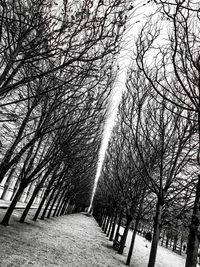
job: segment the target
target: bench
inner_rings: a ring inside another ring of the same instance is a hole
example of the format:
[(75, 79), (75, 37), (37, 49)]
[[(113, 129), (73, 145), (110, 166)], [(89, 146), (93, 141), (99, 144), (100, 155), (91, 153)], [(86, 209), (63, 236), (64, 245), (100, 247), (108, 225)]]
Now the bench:
[[(121, 239), (123, 235), (119, 234), (118, 237), (119, 235), (120, 239), (119, 241), (115, 239), (113, 241), (113, 247), (115, 250), (119, 250)], [(125, 244), (124, 247), (126, 247)]]

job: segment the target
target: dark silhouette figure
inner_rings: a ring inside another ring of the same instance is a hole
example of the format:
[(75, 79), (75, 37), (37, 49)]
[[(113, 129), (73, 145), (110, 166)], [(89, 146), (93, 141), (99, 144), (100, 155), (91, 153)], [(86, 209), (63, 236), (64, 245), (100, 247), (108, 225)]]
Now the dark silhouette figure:
[(151, 232), (147, 232), (145, 236), (145, 239), (151, 242), (152, 238), (152, 236)]

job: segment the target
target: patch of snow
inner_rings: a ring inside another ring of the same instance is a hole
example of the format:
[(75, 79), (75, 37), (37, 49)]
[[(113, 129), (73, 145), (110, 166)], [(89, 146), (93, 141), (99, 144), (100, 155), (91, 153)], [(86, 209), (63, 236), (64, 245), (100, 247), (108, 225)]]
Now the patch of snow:
[[(18, 222), (20, 215), (23, 211), (15, 210), (15, 214), (12, 218), (10, 226), (6, 227), (0, 225), (0, 229), (1, 233), (0, 238), (0, 267), (27, 267), (31, 266), (36, 267), (52, 267), (56, 266), (65, 267), (101, 267), (105, 266), (110, 267), (124, 267), (126, 262), (132, 234), (130, 230), (128, 237), (125, 250), (123, 255), (119, 255), (112, 247), (112, 243), (99, 227), (93, 217), (86, 216), (85, 214), (74, 214), (42, 220), (35, 222), (31, 221), (34, 211), (31, 211), (26, 223), (22, 224)], [(142, 237), (137, 234), (130, 267), (147, 267), (151, 244)], [(155, 267), (184, 267), (185, 263), (185, 255), (179, 255), (163, 247), (158, 246), (156, 263)], [(0, 218), (2, 218), (6, 210), (0, 210)], [(120, 229), (121, 235), (124, 229)]]
[[(135, 243), (130, 266), (135, 267), (144, 267), (148, 266), (148, 263), (151, 246), (151, 242), (147, 241), (144, 237), (137, 235), (136, 236)], [(159, 245), (158, 247), (156, 261), (155, 267), (183, 267), (185, 266), (185, 262), (186, 256), (184, 255), (179, 255), (166, 248)], [(124, 250), (124, 264), (126, 261), (131, 241), (132, 235), (132, 231), (129, 231), (129, 233), (127, 239), (126, 246)], [(121, 227), (120, 232), (121, 235), (123, 233), (123, 229)]]

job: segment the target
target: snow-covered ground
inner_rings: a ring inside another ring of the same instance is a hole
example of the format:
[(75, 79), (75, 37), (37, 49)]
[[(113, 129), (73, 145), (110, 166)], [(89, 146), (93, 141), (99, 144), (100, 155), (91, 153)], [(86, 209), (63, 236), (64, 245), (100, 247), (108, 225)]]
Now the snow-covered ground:
[(75, 214), (52, 218), (47, 220), (34, 222), (29, 219), (26, 224), (22, 224), (17, 222), (20, 216), (20, 211), (16, 210), (12, 219), (9, 227), (4, 227), (0, 225), (0, 267), (25, 267), (29, 266), (40, 267), (52, 267), (57, 266), (68, 267), (72, 266), (83, 267), (108, 266), (112, 267), (119, 266), (124, 266), (123, 262), (118, 261), (122, 257), (115, 256), (116, 252), (112, 250), (109, 246), (107, 237), (103, 234), (93, 217), (89, 217), (83, 214)]
[[(149, 255), (150, 251), (151, 243), (145, 240), (145, 238), (138, 235), (136, 237), (135, 244), (132, 257), (131, 264), (130, 266), (135, 267), (147, 267), (148, 263)], [(156, 262), (155, 266), (158, 267), (184, 267), (185, 265), (185, 256), (179, 255), (161, 246), (158, 246), (158, 248)], [(129, 247), (130, 245), (132, 232), (129, 231), (128, 239), (127, 242), (126, 247), (124, 251), (124, 255), (127, 256)]]
[[(0, 225), (0, 267), (24, 267), (28, 266), (39, 267), (51, 267), (55, 266), (68, 267), (100, 267), (105, 266), (109, 267), (124, 266), (128, 251), (129, 244), (127, 244), (124, 255), (120, 255), (112, 248), (112, 244), (92, 217), (86, 216), (86, 214), (73, 214), (44, 220), (44, 221), (39, 220), (36, 222), (31, 221), (31, 215), (25, 224), (21, 224), (17, 222), (20, 216), (20, 211), (16, 210), (12, 219), (9, 227), (4, 227)], [(137, 236), (131, 264), (132, 267), (146, 267), (149, 255), (150, 245), (143, 237)], [(159, 246), (156, 267), (184, 267), (185, 262), (185, 258)], [(0, 217), (1, 217), (5, 211), (0, 210)], [(131, 236), (129, 236), (129, 242)]]

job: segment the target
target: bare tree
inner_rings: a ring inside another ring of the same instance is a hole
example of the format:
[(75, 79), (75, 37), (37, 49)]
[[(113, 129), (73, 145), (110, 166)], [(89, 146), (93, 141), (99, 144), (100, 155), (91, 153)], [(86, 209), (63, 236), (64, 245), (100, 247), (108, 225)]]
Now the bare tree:
[(156, 97), (157, 102), (155, 99), (155, 95), (152, 95), (148, 82), (144, 83), (144, 77), (138, 71), (133, 71), (128, 88), (126, 99), (127, 103), (124, 109), (123, 122), (131, 132), (131, 135), (134, 140), (137, 150), (137, 154), (142, 162), (143, 168), (141, 169), (137, 161), (135, 161), (135, 165), (145, 183), (157, 197), (156, 212), (154, 220), (154, 232), (148, 267), (155, 265), (156, 253), (159, 236), (161, 228), (162, 210), (167, 200), (167, 192), (173, 184), (186, 166), (196, 151), (195, 146), (197, 144), (191, 144), (190, 140), (192, 136), (194, 127), (190, 122), (191, 115), (189, 112), (184, 118), (182, 111), (171, 104), (167, 104), (166, 100), (158, 95)]
[[(157, 93), (164, 96), (168, 101), (172, 102), (178, 107), (184, 110), (190, 110), (196, 115), (197, 129), (197, 138), (199, 141), (199, 124), (199, 98), (199, 43), (198, 35), (199, 23), (199, 18), (198, 3), (194, 3), (191, 1), (177, 1), (173, 3), (166, 1), (159, 1), (160, 9), (162, 13), (159, 20), (164, 22), (160, 25), (160, 23), (155, 24), (151, 22), (144, 27), (138, 40), (138, 53), (137, 62), (138, 66)], [(196, 266), (197, 258), (197, 253), (199, 245), (198, 233), (199, 223), (199, 186), (200, 180), (198, 174), (198, 181), (196, 185), (196, 195), (190, 229), (188, 244), (188, 250), (186, 264), (187, 267), (192, 266)], [(160, 36), (162, 33), (161, 29), (163, 25), (169, 29), (169, 33), (167, 37), (165, 34), (165, 43), (162, 39), (163, 46), (158, 45), (157, 40), (161, 40)], [(199, 150), (198, 148), (196, 165), (199, 169)], [(154, 51), (155, 56), (153, 61), (150, 53)], [(151, 65), (147, 63), (147, 57), (151, 58)], [(151, 27), (151, 34), (149, 34), (145, 31)]]
[[(68, 72), (70, 65), (72, 68), (83, 66), (87, 67), (85, 63), (90, 63), (97, 62), (102, 58), (111, 53), (116, 53), (119, 48), (118, 40), (119, 41), (124, 28), (125, 20), (125, 16), (122, 15), (126, 7), (123, 1), (110, 1), (108, 6), (101, 1), (95, 2), (91, 1), (91, 5), (86, 1), (82, 1), (77, 5), (71, 1), (65, 1), (57, 3), (50, 0), (30, 1), (26, 2), (18, 0), (13, 3), (13, 1), (1, 1), (0, 5), (1, 19), (0, 29), (1, 31), (1, 62), (2, 70), (0, 78), (0, 89), (1, 95), (9, 92), (39, 78), (55, 73), (58, 69), (64, 69)], [(27, 75), (23, 72), (24, 68), (29, 68), (33, 70), (35, 74)], [(76, 73), (70, 69), (68, 74), (72, 75)], [(121, 16), (118, 16), (120, 12)]]

